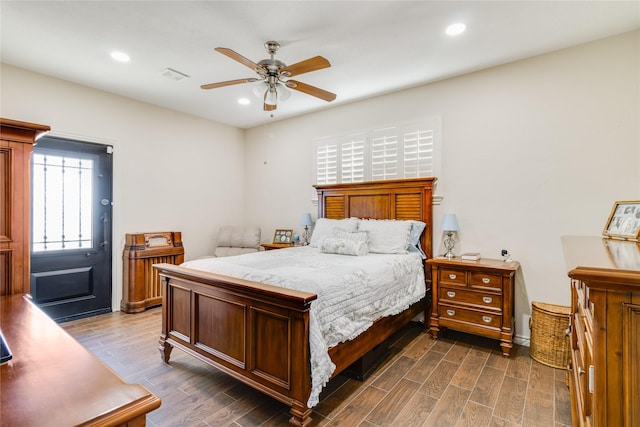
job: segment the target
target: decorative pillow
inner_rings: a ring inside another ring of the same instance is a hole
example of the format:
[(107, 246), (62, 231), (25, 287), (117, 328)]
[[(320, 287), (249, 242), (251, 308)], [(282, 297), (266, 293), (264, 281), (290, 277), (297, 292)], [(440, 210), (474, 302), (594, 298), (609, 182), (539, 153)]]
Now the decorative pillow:
[(402, 254), (407, 253), (407, 247), (409, 244), (409, 239), (411, 224), (409, 221), (392, 220), (361, 220), (358, 227), (358, 231), (367, 231), (369, 239), (369, 252), (375, 253), (394, 254)]
[(368, 233), (365, 231), (356, 231), (350, 232), (340, 228), (333, 228), (333, 237), (350, 240), (355, 241), (363, 241), (368, 243)]
[(332, 237), (327, 237), (322, 240), (320, 244), (321, 252), (330, 254), (349, 255), (359, 256), (366, 255), (369, 251), (367, 242), (362, 240), (352, 240), (344, 238)]
[(411, 226), (410, 234), (409, 239), (409, 243), (407, 247), (408, 252), (414, 252), (419, 253), (422, 259), (426, 259), (426, 255), (421, 247), (420, 237), (422, 233), (426, 226), (426, 223), (420, 221), (410, 220)]
[(314, 247), (318, 247), (322, 239), (333, 236), (333, 231), (335, 228), (339, 228), (349, 232), (356, 231), (358, 225), (359, 219), (355, 218), (343, 219), (339, 220), (333, 219), (319, 218), (316, 222), (310, 241), (310, 246)]

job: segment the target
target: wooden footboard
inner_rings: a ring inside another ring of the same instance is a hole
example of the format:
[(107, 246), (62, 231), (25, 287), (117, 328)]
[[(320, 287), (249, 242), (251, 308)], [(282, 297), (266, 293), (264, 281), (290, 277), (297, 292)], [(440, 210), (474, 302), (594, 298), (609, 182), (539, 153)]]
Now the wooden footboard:
[(172, 348), (176, 347), (223, 371), (258, 390), (290, 406), (292, 415), (290, 425), (303, 426), (309, 424), (311, 410), (306, 405), (311, 389), (309, 354), (309, 311), (311, 301), (316, 300), (316, 295), (242, 280), (167, 264), (154, 265), (162, 278), (163, 294), (162, 332), (160, 339), (160, 351), (164, 361), (168, 362)]

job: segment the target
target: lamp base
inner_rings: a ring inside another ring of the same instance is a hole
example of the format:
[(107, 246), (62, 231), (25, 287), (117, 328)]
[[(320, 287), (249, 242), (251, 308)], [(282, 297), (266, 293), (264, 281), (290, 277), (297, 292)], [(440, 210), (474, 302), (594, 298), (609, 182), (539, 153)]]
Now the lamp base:
[(311, 232), (310, 234), (309, 226), (305, 226), (304, 229), (304, 231), (302, 235), (302, 245), (304, 246), (309, 245), (310, 237)]
[(455, 256), (453, 252), (453, 249), (455, 245), (455, 241), (453, 237), (453, 233), (451, 232), (446, 232), (447, 236), (444, 240), (444, 245), (447, 250), (447, 252), (443, 255), (449, 260)]

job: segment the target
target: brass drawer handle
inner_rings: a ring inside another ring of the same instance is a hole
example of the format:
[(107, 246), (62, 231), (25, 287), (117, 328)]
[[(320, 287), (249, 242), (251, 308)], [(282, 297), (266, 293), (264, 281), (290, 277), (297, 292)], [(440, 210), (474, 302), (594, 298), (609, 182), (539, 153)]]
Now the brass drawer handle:
[(456, 293), (452, 291), (448, 291), (447, 294), (448, 297), (450, 298), (454, 298), (456, 295)]
[(452, 280), (456, 279), (457, 275), (455, 274), (449, 274), (449, 278)]
[(488, 278), (482, 278), (482, 282), (485, 284), (488, 284), (492, 281)]
[(492, 302), (492, 297), (488, 297), (486, 296), (482, 298), (484, 303), (487, 303), (488, 304)]
[(448, 314), (446, 315), (453, 316), (455, 315), (455, 311), (453, 310), (448, 309), (446, 312)]
[(482, 319), (485, 323), (491, 323), (492, 319), (490, 316), (483, 316)]

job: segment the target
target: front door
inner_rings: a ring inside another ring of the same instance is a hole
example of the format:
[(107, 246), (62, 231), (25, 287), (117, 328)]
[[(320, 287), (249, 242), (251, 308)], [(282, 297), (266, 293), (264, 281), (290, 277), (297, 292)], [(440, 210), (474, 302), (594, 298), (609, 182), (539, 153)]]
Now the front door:
[(32, 157), (32, 195), (31, 294), (35, 303), (52, 318), (60, 322), (103, 313), (111, 311), (111, 248), (112, 146), (88, 143), (53, 137), (39, 138)]

